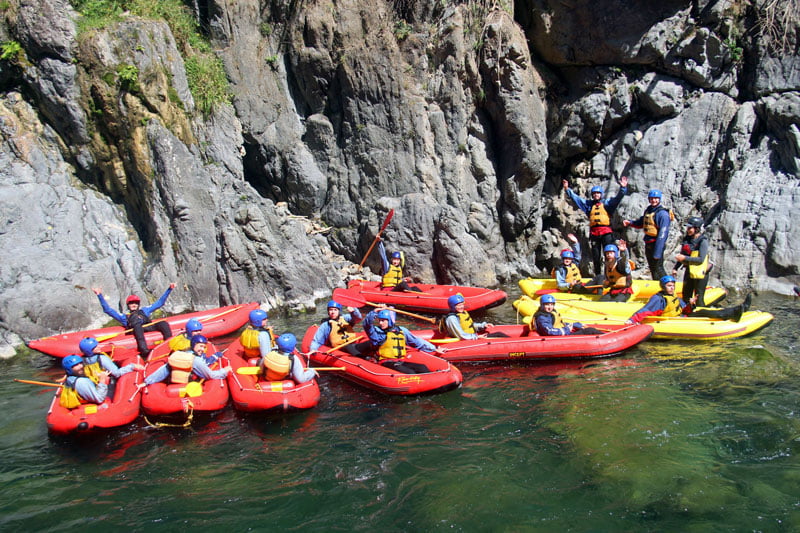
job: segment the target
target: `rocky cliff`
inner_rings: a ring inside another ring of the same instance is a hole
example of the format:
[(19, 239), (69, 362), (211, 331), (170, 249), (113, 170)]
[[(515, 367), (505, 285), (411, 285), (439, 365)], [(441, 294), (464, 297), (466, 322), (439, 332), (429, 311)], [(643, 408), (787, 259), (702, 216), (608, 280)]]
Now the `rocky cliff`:
[[(0, 271), (0, 340), (6, 354), (22, 340), (105, 322), (90, 287), (101, 286), (112, 300), (122, 301), (129, 292), (156, 296), (173, 280), (180, 285), (166, 306), (172, 311), (257, 299), (271, 307), (308, 305), (350, 276), (371, 275), (355, 268), (390, 208), (397, 214), (384, 236), (389, 248), (402, 248), (415, 278), (446, 283), (493, 285), (544, 271), (570, 231), (585, 237), (586, 219), (565, 198), (560, 183), (565, 177), (580, 194), (596, 184), (616, 193), (618, 177), (628, 175), (631, 185), (614, 221), (641, 215), (649, 188), (661, 188), (676, 217), (669, 248), (676, 247), (686, 217), (704, 216), (712, 240), (715, 283), (788, 292), (798, 280), (799, 232), (790, 224), (800, 167), (800, 61), (797, 56), (799, 0), (644, 1), (594, 0), (463, 0), (323, 1), (305, 0), (156, 2), (85, 0), (8, 0), (0, 3), (0, 161), (3, 267)], [(641, 237), (630, 229), (620, 235), (638, 244)]]

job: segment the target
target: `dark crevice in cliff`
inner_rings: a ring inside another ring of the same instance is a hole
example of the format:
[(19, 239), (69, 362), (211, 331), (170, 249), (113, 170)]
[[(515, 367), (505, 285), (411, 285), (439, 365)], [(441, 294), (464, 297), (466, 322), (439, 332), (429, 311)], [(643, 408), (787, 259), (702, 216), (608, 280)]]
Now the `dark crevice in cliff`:
[(265, 175), (265, 170), (268, 165), (267, 158), (263, 151), (263, 146), (252, 135), (245, 133), (243, 137), (245, 152), (242, 161), (244, 178), (262, 197), (269, 198), (276, 200), (272, 194), (272, 189)]

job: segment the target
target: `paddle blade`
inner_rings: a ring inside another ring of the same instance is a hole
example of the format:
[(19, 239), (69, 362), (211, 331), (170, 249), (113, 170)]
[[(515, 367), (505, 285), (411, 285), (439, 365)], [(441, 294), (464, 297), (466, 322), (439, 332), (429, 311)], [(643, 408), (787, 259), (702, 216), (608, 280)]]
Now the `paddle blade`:
[(201, 382), (194, 381), (187, 384), (185, 388), (180, 390), (179, 394), (188, 397), (197, 397), (203, 395), (203, 390)]
[(249, 366), (247, 367), (241, 367), (236, 370), (237, 374), (244, 375), (258, 375), (260, 371), (260, 367), (256, 366)]
[(333, 290), (333, 300), (347, 307), (360, 307), (366, 305), (366, 301), (358, 292), (340, 288), (338, 288)]
[(394, 215), (394, 209), (390, 209), (382, 225), (378, 234), (379, 235), (387, 228), (392, 219)]

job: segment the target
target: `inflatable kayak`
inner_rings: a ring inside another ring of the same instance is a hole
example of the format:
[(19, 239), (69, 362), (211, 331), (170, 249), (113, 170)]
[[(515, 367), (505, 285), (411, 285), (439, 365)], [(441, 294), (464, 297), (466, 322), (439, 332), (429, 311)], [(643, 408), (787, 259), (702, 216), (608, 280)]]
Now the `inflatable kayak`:
[(320, 390), (316, 379), (298, 385), (291, 379), (280, 381), (271, 381), (265, 380), (264, 376), (238, 374), (237, 370), (242, 367), (249, 367), (258, 366), (259, 358), (247, 359), (244, 354), (244, 350), (238, 338), (226, 350), (226, 355), (233, 369), (227, 378), (231, 398), (236, 409), (247, 412), (262, 411), (285, 411), (307, 409), (314, 407), (318, 404), (320, 397)]
[[(739, 321), (700, 317), (662, 317), (652, 316), (644, 318), (643, 323), (653, 327), (652, 339), (720, 340), (741, 337), (754, 333), (771, 323), (774, 318), (770, 313), (759, 311), (746, 311)], [(560, 301), (557, 306), (558, 311), (564, 320), (596, 324), (601, 327), (612, 324), (621, 324), (642, 307), (642, 303), (590, 302)], [(524, 296), (512, 303), (519, 313), (526, 316), (526, 321), (535, 313), (539, 306), (539, 301)]]
[[(137, 386), (143, 379), (141, 371), (134, 371), (123, 375), (117, 380), (113, 398), (108, 398), (101, 404), (82, 404), (74, 409), (66, 409), (59, 404), (61, 389), (57, 391), (50, 405), (46, 418), (47, 427), (51, 433), (61, 435), (87, 433), (95, 430), (112, 428), (126, 425), (133, 422), (139, 415), (141, 399)], [(121, 366), (130, 363), (143, 364), (135, 350), (129, 350), (126, 355), (120, 358)]]
[[(116, 326), (91, 330), (86, 330), (50, 336), (27, 342), (28, 347), (49, 355), (62, 358), (78, 351), (78, 343), (85, 337), (92, 336), (99, 340), (102, 351), (110, 354), (116, 349), (136, 349), (136, 341), (133, 335), (123, 333), (127, 332), (122, 326)], [(258, 303), (253, 302), (245, 304), (225, 306), (204, 311), (175, 315), (161, 319), (169, 323), (172, 331), (173, 335), (182, 332), (187, 321), (191, 319), (198, 319), (203, 325), (203, 335), (210, 338), (226, 335), (235, 331), (245, 324), (248, 319), (249, 312), (259, 307)], [(144, 335), (150, 347), (162, 342), (163, 338), (159, 332), (148, 332)]]
[[(141, 392), (142, 400), (142, 410), (146, 415), (157, 416), (164, 416), (185, 413), (191, 415), (198, 412), (214, 412), (222, 409), (227, 405), (229, 394), (227, 383), (225, 379), (214, 379), (190, 382), (189, 384), (171, 384), (168, 379), (163, 382), (157, 383), (144, 387)], [(169, 352), (168, 344), (164, 343), (157, 346), (151, 353), (144, 372), (146, 378), (166, 363)], [(215, 370), (226, 364), (227, 360), (223, 358), (210, 367)], [(212, 354), (217, 350), (210, 341), (207, 346), (207, 353)]]
[[(519, 280), (518, 284), (523, 294), (531, 298), (537, 298), (544, 294), (552, 294), (557, 300), (575, 299), (597, 301), (602, 295), (577, 294), (558, 291), (556, 279), (532, 278)], [(661, 290), (660, 282), (651, 280), (633, 280), (633, 293), (629, 301), (639, 301), (643, 304), (654, 294)], [(713, 305), (723, 300), (727, 295), (727, 290), (719, 287), (707, 287), (704, 297), (706, 305)], [(680, 295), (682, 291), (682, 282), (676, 282), (675, 294)], [(583, 281), (586, 285), (592, 281), (586, 277)]]
[[(408, 350), (408, 362), (425, 364), (432, 372), (421, 374), (404, 374), (363, 358), (350, 355), (345, 352), (322, 345), (318, 351), (311, 354), (311, 361), (319, 366), (332, 366), (345, 367), (345, 371), (336, 371), (336, 375), (370, 389), (389, 395), (415, 395), (439, 393), (459, 388), (463, 380), (461, 372), (449, 362), (434, 355), (412, 349)], [(317, 328), (315, 324), (307, 330), (302, 342), (303, 350), (307, 352)]]
[(388, 289), (382, 289), (379, 281), (351, 280), (348, 285), (348, 291), (359, 293), (369, 305), (376, 304), (383, 304), (390, 305), (400, 308), (431, 313), (442, 314), (449, 312), (447, 300), (450, 296), (459, 293), (464, 297), (467, 311), (473, 311), (485, 309), (499, 305), (505, 302), (507, 296), (504, 291), (477, 287), (446, 285), (438, 285), (411, 283), (412, 286), (419, 288), (423, 292), (392, 291)]
[(605, 357), (618, 354), (649, 338), (653, 332), (653, 328), (648, 325), (605, 324), (601, 326), (584, 324), (588, 327), (593, 327), (604, 330), (602, 334), (591, 335), (541, 336), (526, 325), (511, 325), (493, 326), (489, 332), (505, 333), (509, 337), (489, 337), (472, 340), (459, 340), (451, 338), (443, 338), (439, 330), (413, 330), (412, 334), (436, 344), (446, 352), (439, 356), (451, 362), (468, 362), (511, 360), (561, 360)]

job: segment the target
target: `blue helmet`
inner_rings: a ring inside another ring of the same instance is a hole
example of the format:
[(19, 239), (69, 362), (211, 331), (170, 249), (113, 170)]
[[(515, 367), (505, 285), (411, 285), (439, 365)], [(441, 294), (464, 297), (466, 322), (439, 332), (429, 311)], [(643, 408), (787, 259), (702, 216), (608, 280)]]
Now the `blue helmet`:
[(390, 256), (391, 259), (402, 259), (402, 257), (401, 252), (397, 251), (393, 252), (392, 252)]
[(561, 258), (563, 259), (567, 258), (571, 259), (575, 259), (575, 255), (574, 255), (573, 251), (572, 251), (568, 249), (564, 249), (561, 253)]
[(455, 310), (457, 304), (466, 302), (462, 294), (458, 293), (457, 294), (451, 295), (448, 299), (448, 305), (451, 310)]
[(98, 341), (93, 337), (86, 337), (81, 340), (79, 344), (79, 348), (82, 353), (87, 356), (91, 356), (94, 354), (94, 350), (98, 345)]
[(249, 313), (249, 321), (251, 325), (257, 327), (261, 326), (264, 320), (268, 318), (268, 315), (266, 311), (260, 309), (256, 309)]
[(604, 246), (603, 251), (604, 253), (609, 251), (614, 252), (615, 256), (619, 256), (619, 250), (617, 246), (613, 244), (609, 244)]
[(334, 308), (341, 310), (342, 309), (342, 305), (334, 300), (330, 300), (327, 304), (327, 309)]
[(556, 298), (551, 294), (546, 294), (542, 296), (541, 296), (540, 300), (541, 304), (546, 304), (551, 303), (555, 304), (556, 302)]
[(190, 336), (194, 333), (203, 330), (203, 325), (199, 320), (195, 319), (191, 319), (186, 322), (185, 329), (186, 333)]
[(63, 358), (62, 362), (62, 366), (68, 375), (75, 375), (72, 370), (74, 366), (84, 363), (82, 356), (72, 354), (74, 355), (69, 355)]
[(296, 337), (291, 333), (285, 333), (280, 335), (276, 341), (276, 343), (279, 349), (284, 352), (293, 352), (296, 346), (297, 342)]
[(604, 192), (603, 188), (599, 186), (593, 186), (590, 191), (591, 194), (598, 193), (599, 193), (602, 195)]
[(195, 347), (198, 344), (207, 344), (208, 340), (205, 336), (201, 335), (198, 334), (191, 337), (190, 342), (190, 346), (193, 351)]
[(660, 190), (656, 189), (651, 189), (648, 194), (648, 198), (662, 198), (662, 193)]
[(381, 309), (377, 314), (377, 319), (385, 319), (389, 321), (389, 325), (390, 327), (394, 325), (394, 320), (391, 312), (387, 309)]
[(670, 275), (667, 275), (660, 278), (660, 284), (663, 289), (665, 287), (667, 283), (675, 283), (676, 281), (674, 277)]

